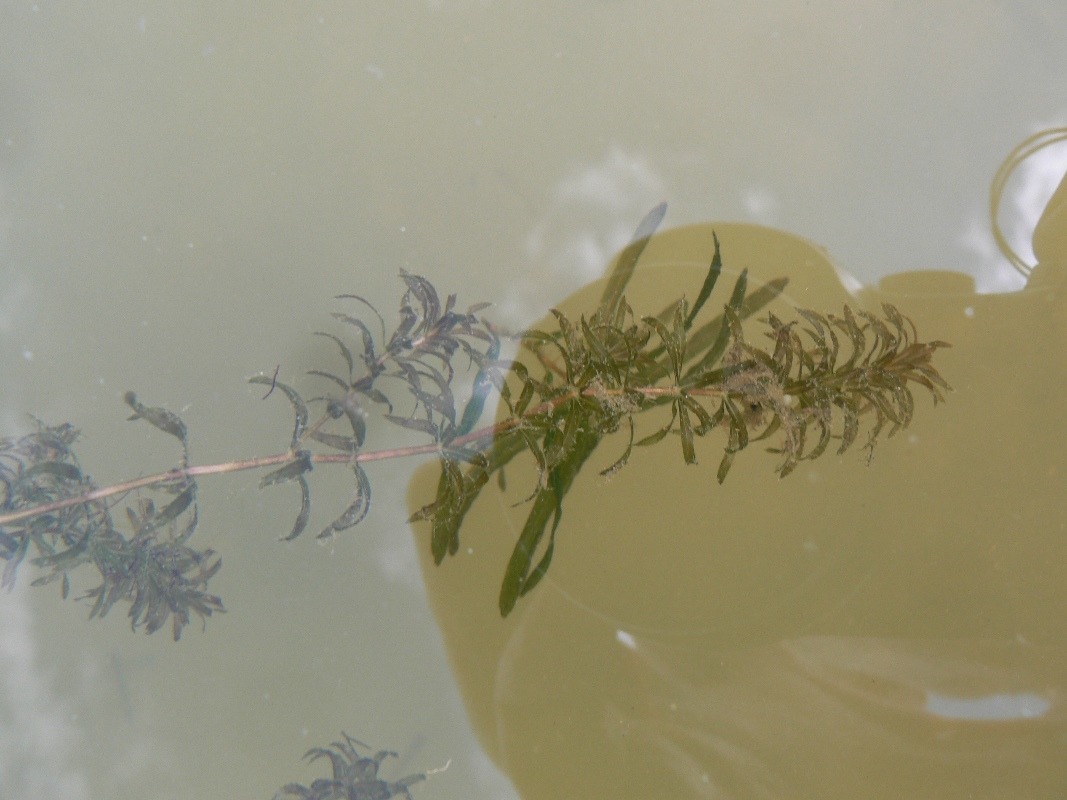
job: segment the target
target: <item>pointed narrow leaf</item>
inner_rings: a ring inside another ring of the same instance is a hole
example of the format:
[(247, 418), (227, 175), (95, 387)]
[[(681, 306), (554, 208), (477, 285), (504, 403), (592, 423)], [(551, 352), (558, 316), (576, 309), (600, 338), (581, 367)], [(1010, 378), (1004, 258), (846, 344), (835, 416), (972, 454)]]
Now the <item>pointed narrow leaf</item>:
[(538, 563), (523, 582), (518, 597), (524, 596), (537, 586), (548, 570), (552, 562), (556, 532), (559, 526), (562, 516), (562, 505), (561, 500), (562, 494), (554, 489), (553, 493), (556, 499), (556, 505), (549, 537), (549, 541), (544, 554)]
[(299, 447), (303, 434), (308, 422), (308, 409), (297, 391), (291, 387), (283, 383), (261, 375), (262, 376), (254, 376), (248, 380), (249, 383), (271, 385), (284, 393), (293, 407), (295, 419), (294, 428), (290, 449), (295, 450)]
[(675, 401), (675, 407), (678, 413), (679, 425), (683, 455), (686, 464), (697, 464), (696, 459), (693, 434), (693, 430), (686, 405), (679, 399)]
[(335, 384), (344, 391), (347, 391), (350, 387), (349, 383), (340, 377), (324, 371), (322, 370), (315, 369), (306, 371), (308, 375), (312, 375), (329, 380)]
[[(339, 312), (333, 312), (332, 316), (336, 319), (357, 328), (360, 332), (363, 346), (363, 353), (362, 360), (367, 367), (371, 368), (375, 365), (376, 359), (375, 349), (373, 336), (367, 326), (358, 318)], [(349, 349), (336, 337), (332, 337), (342, 346), (342, 353), (349, 365), (349, 374), (352, 375), (354, 368), (354, 360)]]
[(316, 431), (311, 434), (310, 438), (321, 443), (344, 452), (353, 453), (358, 453), (362, 443), (357, 438), (353, 437), (325, 433), (320, 431)]
[(331, 537), (336, 533), (355, 526), (365, 518), (370, 509), (371, 489), (368, 477), (359, 462), (352, 465), (356, 481), (354, 500), (343, 513), (320, 533), (317, 538), (322, 539)]
[(269, 486), (285, 483), (296, 478), (313, 469), (310, 451), (302, 450), (294, 454), (294, 458), (278, 469), (269, 473), (260, 480), (259, 488), (265, 488)]
[(149, 521), (151, 529), (159, 529), (176, 519), (195, 501), (196, 493), (196, 483), (191, 483), (173, 500), (162, 509)]
[[(538, 492), (526, 524), (513, 552), (502, 585), (499, 600), (499, 608), (502, 616), (507, 616), (513, 608), (520, 594), (529, 571), (533, 553), (542, 535), (549, 516), (555, 511), (557, 525), (562, 511), (562, 502), (586, 460), (593, 453), (601, 438), (598, 434), (582, 432), (578, 435), (568, 458), (554, 467), (545, 487)], [(546, 571), (549, 563), (543, 557), (538, 567), (543, 566)]]
[(501, 344), (499, 338), (494, 338), (486, 352), (485, 357), (486, 361), (477, 374), (472, 385), (472, 394), (464, 409), (460, 422), (453, 432), (453, 437), (464, 435), (472, 431), (482, 414), (485, 402), (494, 384), (492, 377), (493, 373), (490, 364), (496, 361), (499, 356)]
[(772, 280), (746, 297), (743, 303), (737, 310), (738, 315), (742, 320), (747, 319), (757, 313), (781, 294), (788, 284), (789, 279), (784, 277)]
[(667, 436), (672, 429), (677, 416), (677, 407), (672, 403), (672, 416), (668, 424), (657, 431), (643, 438), (636, 442), (636, 446), (649, 446), (657, 443)]
[(48, 461), (34, 464), (24, 474), (24, 478), (30, 479), (42, 474), (47, 474), (62, 481), (81, 483), (82, 475), (80, 470), (76, 465), (58, 461)]
[(332, 400), (327, 403), (327, 411), (332, 417), (337, 418), (342, 414), (347, 417), (353, 429), (353, 434), (358, 446), (362, 446), (366, 433), (366, 424), (364, 412), (353, 396), (348, 395), (343, 403)]
[(281, 539), (281, 541), (290, 541), (298, 537), (305, 529), (308, 523), (311, 509), (310, 492), (308, 482), (302, 474), (296, 477), (301, 489), (301, 507), (291, 532), (286, 536)]
[(732, 465), (736, 452), (731, 450), (726, 450), (717, 471), (717, 480), (719, 484), (723, 483)]
[(627, 421), (629, 425), (629, 439), (622, 456), (606, 469), (601, 470), (600, 474), (605, 477), (611, 477), (624, 467), (628, 463), (634, 443), (634, 425), (632, 415), (627, 417)]
[(709, 270), (696, 300), (685, 321), (685, 326), (687, 330), (691, 327), (695, 318), (711, 294), (715, 286), (722, 269), (722, 264), (719, 241), (713, 230), (714, 251)]
[(408, 429), (425, 433), (436, 440), (438, 436), (439, 430), (437, 425), (427, 420), (401, 417), (389, 414), (383, 416), (395, 424)]
[(179, 439), (185, 448), (187, 444), (187, 432), (186, 427), (178, 415), (168, 410), (158, 407), (148, 407), (139, 402), (133, 391), (127, 391), (124, 397), (124, 402), (132, 408), (135, 413), (127, 419), (131, 421), (138, 419), (143, 419), (162, 431)]
[[(315, 332), (316, 335), (331, 339), (337, 344), (348, 367), (349, 383), (351, 381), (354, 370), (354, 359), (350, 349), (340, 338), (335, 335), (324, 332)], [(365, 337), (369, 337), (369, 331), (366, 330), (364, 325)]]
[(639, 225), (629, 244), (620, 255), (616, 265), (610, 276), (602, 296), (599, 307), (607, 318), (613, 317), (636, 265), (650, 238), (658, 228), (666, 214), (667, 204), (661, 203), (651, 210)]
[(335, 295), (335, 299), (354, 299), (366, 306), (377, 318), (380, 324), (381, 334), (383, 341), (386, 337), (386, 327), (383, 319), (375, 307), (369, 302), (361, 296), (352, 294)]
[(557, 501), (554, 491), (547, 487), (543, 487), (538, 491), (532, 507), (509, 560), (502, 583), (498, 604), (501, 616), (505, 617), (510, 613), (522, 592), (524, 583), (529, 573), (533, 555), (548, 523), (549, 518), (557, 508)]

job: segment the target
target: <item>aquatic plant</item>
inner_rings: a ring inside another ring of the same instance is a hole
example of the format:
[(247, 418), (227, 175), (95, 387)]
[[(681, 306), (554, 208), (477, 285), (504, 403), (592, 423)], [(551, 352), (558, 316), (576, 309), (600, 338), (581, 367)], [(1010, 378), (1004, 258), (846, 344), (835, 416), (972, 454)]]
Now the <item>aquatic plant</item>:
[(315, 779), (310, 786), (294, 783), (286, 785), (275, 795), (274, 800), (385, 800), (399, 795), (412, 800), (408, 787), (425, 780), (432, 774), (448, 768), (449, 764), (426, 773), (415, 773), (393, 781), (386, 781), (379, 776), (379, 769), (387, 757), (399, 757), (395, 751), (381, 750), (372, 755), (360, 755), (356, 745), (370, 751), (370, 747), (342, 732), (345, 741), (335, 741), (328, 747), (314, 747), (303, 756), (310, 762), (325, 758), (331, 762), (332, 773), (330, 778)]
[[(336, 345), (340, 369), (309, 369), (327, 391), (309, 400), (274, 376), (257, 375), (249, 381), (269, 387), (264, 397), (284, 395), (294, 411), (294, 428), (284, 453), (219, 465), (189, 466), (187, 427), (175, 413), (124, 395), (133, 415), (180, 442), (179, 465), (167, 472), (99, 489), (84, 473), (72, 449), (79, 432), (69, 424), (51, 426), (42, 422), (28, 435), (0, 440), (0, 557), (7, 561), (1, 581), (9, 587), (27, 556), (44, 573), (33, 585), (60, 581), (64, 599), (70, 591), (69, 572), (86, 565), (98, 571), (101, 582), (82, 597), (92, 603), (90, 617), (105, 616), (117, 603), (127, 604), (132, 628), (154, 632), (170, 621), (175, 640), (194, 614), (202, 620), (225, 608), (206, 588), (222, 562), (212, 550), (197, 551), (188, 544), (197, 526), (197, 479), (224, 472), (273, 468), (260, 482), (261, 487), (295, 484), (300, 489), (300, 507), (286, 540), (296, 539), (307, 527), (311, 511), (310, 473), (318, 465), (338, 464), (352, 471), (353, 499), (318, 536), (331, 537), (362, 522), (371, 508), (371, 482), (365, 468), (373, 461), (424, 454), (436, 454), (441, 467), (436, 496), (411, 518), (430, 522), (430, 545), (436, 564), (458, 551), (463, 518), (491, 478), (522, 453), (530, 453), (538, 468), (525, 523), (505, 568), (497, 606), (504, 617), (545, 576), (551, 564), (567, 492), (601, 441), (620, 430), (628, 437), (623, 451), (599, 471), (606, 476), (623, 469), (638, 448), (676, 439), (686, 465), (697, 462), (696, 441), (722, 430), (726, 442), (715, 477), (722, 484), (739, 452), (762, 440), (779, 456), (777, 472), (783, 476), (829, 450), (844, 453), (865, 433), (868, 454), (879, 440), (910, 424), (915, 408), (914, 386), (927, 390), (937, 404), (949, 388), (931, 361), (944, 341), (922, 341), (910, 319), (886, 303), (879, 314), (844, 307), (840, 314), (800, 309), (791, 322), (767, 312), (759, 340), (743, 324), (766, 307), (787, 285), (784, 277), (750, 292), (746, 272), (741, 272), (724, 304), (708, 306), (724, 267), (717, 237), (705, 279), (691, 304), (684, 295), (654, 316), (636, 317), (623, 294), (642, 253), (666, 212), (663, 205), (650, 212), (617, 262), (596, 308), (575, 319), (553, 310), (554, 326), (511, 333), (478, 315), (489, 305), (481, 302), (459, 312), (455, 294), (443, 300), (427, 278), (400, 271), (404, 289), (393, 331), (369, 301), (358, 295), (338, 296), (350, 309), (332, 313), (344, 333), (319, 332)], [(367, 428), (375, 417), (424, 437), (425, 444), (371, 451), (364, 448)], [(487, 399), (495, 390), (505, 412), (501, 420), (480, 426)], [(638, 435), (640, 416), (656, 408), (670, 420)], [(119, 531), (112, 496), (124, 507), (128, 531)], [(502, 358), (505, 345), (519, 349), (516, 358)], [(468, 395), (458, 376), (471, 376)]]

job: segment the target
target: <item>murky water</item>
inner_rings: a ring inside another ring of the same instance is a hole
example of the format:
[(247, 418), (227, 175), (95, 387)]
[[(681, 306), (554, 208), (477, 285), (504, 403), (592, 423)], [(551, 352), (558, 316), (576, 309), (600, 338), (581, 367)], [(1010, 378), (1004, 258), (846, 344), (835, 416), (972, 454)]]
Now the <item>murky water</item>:
[[(325, 468), (314, 471), (312, 531), (280, 545), (301, 504), (293, 485), (259, 492), (255, 475), (203, 479), (197, 544), (220, 551), (225, 565), (212, 584), (229, 611), (181, 637), (132, 635), (119, 608), (101, 622), (51, 588), (31, 588), (32, 564), (0, 599), (0, 797), (83, 798), (271, 797), (283, 784), (324, 776), (324, 763), (302, 764), (303, 751), (348, 734), (400, 754), (380, 768), (387, 780), (451, 765), (410, 790), (415, 797), (714, 796), (1050, 796), (1065, 788), (1062, 457), (1063, 250), (1035, 241), (1042, 264), (1026, 285), (993, 245), (988, 190), (1001, 159), (1036, 129), (1067, 123), (1062, 87), (1067, 14), (1058, 2), (882, 5), (550, 3), (436, 1), (404, 4), (95, 5), (0, 3), (0, 436), (29, 431), (29, 414), (82, 428), (81, 463), (98, 485), (170, 468), (180, 456), (169, 437), (125, 421), (124, 391), (182, 414), (197, 465), (286, 451), (293, 428), (289, 408), (244, 379), (262, 372), (298, 384), (308, 369), (338, 369), (338, 349), (313, 331), (333, 331), (334, 294), (363, 294), (392, 322), (404, 268), (517, 328), (599, 277), (647, 209), (665, 199), (683, 262), (705, 259), (709, 220), (722, 235), (727, 268), (791, 277), (789, 303), (834, 309), (848, 298), (829, 262), (869, 284), (905, 270), (851, 302), (895, 302), (930, 336), (954, 343), (939, 361), (955, 391), (943, 408), (923, 402), (910, 429), (881, 444), (869, 469), (858, 454), (823, 458), (779, 483), (771, 455), (744, 453), (722, 488), (714, 484), (715, 448), (688, 470), (674, 448), (649, 449), (609, 483), (592, 479), (576, 487), (551, 577), (506, 624), (495, 615), (496, 583), (516, 511), (487, 495), (475, 512), (499, 534), (423, 581), (424, 530), (406, 525), (412, 463), (373, 465), (374, 505), (367, 522), (322, 547), (312, 537), (349, 503), (350, 480)], [(1033, 227), (1067, 166), (1062, 146), (1029, 159), (1006, 190), (1001, 220), (1010, 243), (1030, 262)], [(816, 243), (774, 247), (737, 223), (757, 223)], [(481, 625), (477, 640), (463, 640), (460, 609)], [(367, 447), (391, 447), (391, 430), (375, 426)], [(590, 560), (621, 539), (612, 563)], [(678, 275), (649, 289), (676, 294)]]
[[(918, 791), (940, 797), (1039, 796), (1064, 787), (1067, 734), (1064, 675), (1067, 656), (1061, 619), (1067, 505), (1060, 487), (1064, 472), (1063, 427), (1054, 414), (1067, 363), (1045, 343), (1059, 341), (1065, 314), (1061, 267), (1039, 266), (1025, 291), (1009, 295), (976, 295), (964, 276), (947, 273), (907, 274), (849, 298), (829, 263), (810, 245), (765, 227), (716, 225), (726, 266), (733, 254), (763, 281), (784, 274), (793, 279), (779, 303), (829, 310), (858, 302), (873, 310), (886, 300), (909, 312), (922, 338), (946, 339), (954, 345), (934, 359), (955, 390), (939, 408), (918, 393), (913, 424), (876, 447), (869, 466), (860, 449), (803, 463), (784, 480), (773, 474), (778, 458), (753, 445), (741, 453), (722, 487), (713, 478), (725, 435), (698, 442), (699, 465), (686, 467), (676, 440), (638, 451), (626, 468), (609, 480), (596, 476), (626, 445), (622, 434), (601, 444), (566, 499), (550, 575), (505, 622), (491, 603), (529, 505), (522, 502), (537, 474), (533, 466), (509, 473), (507, 494), (488, 489), (465, 521), (457, 562), (436, 568), (424, 557), (427, 579), (465, 697), (485, 746), (527, 798), (555, 797), (563, 784), (577, 796), (812, 797), (898, 797)], [(629, 299), (647, 314), (662, 307), (664, 287), (699, 286), (701, 272), (672, 266), (692, 262), (711, 237), (711, 225), (667, 232), (650, 244)], [(433, 495), (436, 475), (428, 468), (412, 494)], [(595, 291), (562, 306), (572, 313), (595, 305)]]

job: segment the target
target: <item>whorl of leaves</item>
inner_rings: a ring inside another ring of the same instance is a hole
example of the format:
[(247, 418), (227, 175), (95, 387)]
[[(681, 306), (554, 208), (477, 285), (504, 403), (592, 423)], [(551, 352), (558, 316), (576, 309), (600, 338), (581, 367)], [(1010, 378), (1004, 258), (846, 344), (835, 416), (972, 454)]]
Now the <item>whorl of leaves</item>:
[[(196, 483), (181, 477), (153, 488), (168, 501), (159, 509), (150, 497), (141, 497), (126, 510), (132, 533), (127, 537), (115, 527), (108, 505), (101, 500), (89, 500), (0, 526), (0, 558), (7, 561), (3, 574), (3, 586), (13, 586), (18, 568), (33, 548), (32, 563), (48, 572), (32, 583), (40, 586), (60, 579), (63, 598), (70, 594), (69, 573), (83, 565), (91, 565), (99, 573), (100, 583), (78, 599), (93, 601), (90, 617), (105, 616), (115, 604), (127, 604), (131, 627), (153, 633), (171, 620), (175, 641), (194, 613), (203, 620), (224, 609), (219, 598), (206, 592), (208, 581), (222, 565), (211, 550), (198, 551), (185, 544), (196, 528)], [(0, 512), (6, 514), (82, 496), (96, 489), (89, 477), (84, 475), (72, 448), (79, 432), (69, 424), (51, 427), (37, 421), (37, 430), (20, 438), (0, 440), (0, 490), (3, 494)], [(181, 439), (185, 455), (184, 424), (168, 410), (142, 406), (131, 393), (125, 398), (134, 411), (133, 419), (142, 419)]]
[[(700, 325), (698, 320), (722, 273), (722, 260), (717, 237), (709, 271), (691, 307), (684, 297), (657, 314), (636, 320), (622, 293), (656, 219), (654, 209), (621, 259), (593, 315), (574, 320), (554, 310), (555, 331), (526, 330), (516, 338), (528, 355), (504, 366), (491, 365), (490, 373), (510, 416), (491, 429), (492, 438), (466, 443), (463, 449), (443, 447), (437, 497), (412, 517), (432, 521), (431, 546), (436, 563), (458, 550), (461, 522), (490, 476), (522, 452), (532, 453), (540, 476), (528, 500), (530, 509), (505, 571), (498, 602), (503, 616), (543, 578), (551, 563), (566, 492), (603, 437), (623, 429), (629, 434), (625, 449), (601, 474), (612, 475), (627, 464), (635, 446), (651, 446), (675, 434), (686, 464), (697, 463), (696, 439), (724, 428), (726, 441), (715, 477), (722, 484), (737, 454), (754, 442), (780, 434), (779, 444), (768, 449), (783, 455), (777, 473), (787, 476), (801, 460), (818, 458), (835, 438), (841, 454), (855, 442), (864, 419), (870, 420), (866, 444), (869, 453), (886, 426), (890, 436), (910, 422), (915, 406), (912, 383), (929, 390), (936, 404), (949, 387), (931, 363), (933, 353), (947, 343), (920, 341), (914, 325), (893, 306), (883, 305), (884, 318), (845, 307), (841, 317), (799, 310), (800, 321), (785, 323), (771, 313), (764, 319), (772, 345), (767, 351), (747, 341), (741, 323), (767, 306), (787, 284), (783, 278), (749, 293), (747, 273), (742, 271), (720, 313)], [(639, 413), (669, 404), (670, 421), (635, 440)]]
[[(371, 311), (378, 322), (380, 337), (362, 320), (347, 313), (334, 312), (333, 317), (357, 333), (356, 346), (335, 333), (317, 332), (335, 343), (345, 368), (342, 374), (315, 368), (308, 373), (328, 381), (330, 392), (309, 402), (324, 403), (324, 414), (310, 427), (308, 405), (295, 388), (260, 375), (249, 380), (284, 392), (293, 408), (296, 422), (290, 447), (294, 459), (265, 477), (260, 487), (296, 481), (301, 489), (302, 504), (295, 525), (285, 540), (296, 538), (305, 528), (310, 518), (310, 491), (305, 475), (312, 470), (311, 452), (305, 448), (310, 440), (349, 456), (355, 480), (353, 500), (346, 510), (319, 534), (319, 539), (331, 536), (361, 522), (370, 510), (371, 484), (358, 458), (366, 436), (367, 402), (385, 410), (383, 417), (398, 426), (424, 435), (447, 449), (450, 442), (471, 431), (481, 416), (485, 402), (493, 386), (489, 376), (500, 350), (500, 339), (476, 313), (490, 304), (475, 304), (462, 313), (455, 311), (457, 296), (449, 295), (443, 305), (434, 287), (426, 279), (401, 271), (406, 290), (400, 302), (398, 326), (388, 335), (383, 318), (365, 298), (351, 294), (339, 295), (337, 299), (354, 301)], [(453, 390), (457, 355), (466, 360), (465, 368), (477, 368), (470, 397), (460, 413)], [(347, 426), (341, 431), (335, 430), (334, 421)], [(401, 405), (407, 412), (404, 416), (396, 412)]]
[[(337, 296), (372, 313), (372, 324), (348, 312), (334, 312), (341, 333), (318, 332), (338, 349), (341, 369), (308, 371), (327, 385), (326, 394), (306, 401), (294, 387), (261, 375), (250, 379), (286, 396), (295, 418), (286, 453), (213, 471), (273, 465), (260, 487), (294, 483), (301, 489), (301, 506), (287, 540), (302, 534), (312, 515), (308, 476), (316, 464), (341, 462), (353, 471), (353, 495), (347, 507), (318, 535), (326, 538), (360, 523), (370, 511), (371, 483), (363, 466), (370, 460), (434, 451), (441, 469), (435, 498), (411, 517), (431, 521), (431, 551), (436, 564), (458, 551), (462, 520), (490, 478), (523, 452), (532, 455), (539, 475), (527, 499), (529, 511), (504, 572), (498, 603), (502, 616), (539, 583), (551, 565), (566, 494), (603, 438), (622, 430), (627, 444), (600, 472), (610, 476), (626, 466), (635, 447), (650, 446), (676, 435), (685, 464), (697, 463), (696, 439), (722, 430), (726, 439), (715, 477), (724, 481), (737, 454), (756, 441), (769, 440), (783, 478), (803, 460), (818, 458), (837, 440), (836, 453), (848, 451), (866, 425), (867, 458), (884, 429), (891, 436), (910, 422), (915, 409), (914, 386), (930, 391), (936, 405), (949, 387), (931, 363), (935, 352), (947, 343), (921, 341), (911, 321), (887, 303), (880, 315), (845, 307), (841, 316), (800, 309), (796, 321), (785, 322), (769, 312), (764, 319), (771, 346), (763, 348), (747, 339), (742, 325), (778, 297), (788, 282), (783, 277), (749, 292), (747, 271), (741, 272), (724, 302), (709, 304), (724, 267), (716, 236), (709, 268), (692, 304), (684, 297), (652, 316), (636, 317), (624, 294), (645, 247), (666, 212), (661, 205), (647, 215), (609, 277), (597, 308), (576, 319), (554, 310), (552, 325), (507, 336), (520, 351), (515, 360), (501, 360), (501, 333), (478, 315), (485, 303), (457, 312), (455, 294), (442, 301), (428, 279), (400, 271), (405, 288), (392, 333), (377, 310), (360, 295)], [(206, 588), (220, 564), (211, 551), (197, 552), (185, 544), (197, 526), (196, 485), (190, 475), (186, 426), (174, 412), (142, 404), (131, 391), (125, 398), (134, 415), (181, 441), (180, 467), (154, 479), (154, 493), (168, 496), (161, 508), (141, 494), (126, 504), (132, 537), (120, 535), (70, 449), (78, 433), (68, 424), (0, 442), (1, 515), (38, 508), (0, 526), (0, 557), (8, 561), (1, 580), (9, 586), (32, 544), (36, 563), (50, 572), (34, 583), (62, 580), (64, 597), (69, 591), (68, 571), (85, 563), (96, 567), (103, 581), (83, 597), (93, 601), (91, 616), (103, 616), (118, 602), (129, 603), (132, 625), (153, 632), (172, 617), (175, 639), (194, 613), (204, 618), (224, 608)], [(364, 453), (370, 408), (392, 423), (429, 440), (421, 446)], [(477, 429), (491, 391), (496, 390), (508, 415), (502, 421)], [(670, 420), (638, 434), (640, 414), (668, 407)], [(457, 375), (473, 376), (465, 404), (457, 405)], [(322, 406), (313, 423), (309, 404)]]
[(286, 785), (275, 796), (273, 800), (383, 800), (400, 795), (411, 800), (411, 795), (407, 787), (426, 779), (426, 774), (412, 774), (394, 781), (387, 781), (378, 776), (380, 766), (387, 757), (399, 757), (395, 751), (381, 750), (374, 754), (361, 756), (356, 748), (357, 745), (369, 751), (370, 747), (342, 732), (345, 741), (335, 741), (328, 747), (314, 747), (305, 754), (305, 758), (311, 762), (321, 759), (329, 759), (333, 771), (330, 778), (320, 778), (313, 781), (310, 786), (294, 783)]

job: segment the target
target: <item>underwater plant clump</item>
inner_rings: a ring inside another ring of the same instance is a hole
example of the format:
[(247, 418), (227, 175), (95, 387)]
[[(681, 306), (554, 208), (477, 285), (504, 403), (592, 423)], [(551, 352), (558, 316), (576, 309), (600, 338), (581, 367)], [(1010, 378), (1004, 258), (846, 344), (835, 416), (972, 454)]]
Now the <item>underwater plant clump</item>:
[[(726, 441), (715, 477), (722, 484), (739, 452), (762, 440), (778, 455), (780, 476), (832, 449), (843, 454), (865, 433), (866, 450), (911, 423), (918, 386), (939, 402), (949, 388), (932, 361), (946, 342), (921, 340), (911, 320), (887, 303), (878, 314), (844, 308), (840, 315), (800, 309), (792, 322), (766, 313), (762, 339), (753, 339), (743, 325), (779, 295), (788, 281), (783, 277), (751, 292), (743, 271), (716, 313), (705, 313), (723, 268), (718, 238), (705, 279), (692, 304), (683, 296), (653, 316), (637, 317), (623, 294), (644, 248), (666, 212), (662, 205), (651, 211), (620, 258), (595, 309), (575, 320), (553, 310), (555, 327), (507, 334), (480, 315), (485, 302), (459, 312), (454, 294), (443, 300), (428, 279), (400, 271), (405, 289), (392, 333), (377, 310), (358, 294), (338, 297), (370, 312), (371, 322), (345, 311), (332, 316), (356, 342), (338, 333), (319, 332), (336, 345), (343, 370), (312, 369), (307, 373), (326, 385), (325, 393), (307, 401), (296, 388), (262, 374), (249, 379), (287, 397), (295, 416), (287, 450), (274, 455), (223, 464), (190, 467), (186, 426), (174, 412), (142, 404), (132, 391), (124, 396), (133, 416), (180, 441), (180, 465), (165, 473), (98, 489), (83, 472), (71, 448), (79, 432), (68, 424), (52, 427), (38, 422), (36, 433), (0, 440), (0, 557), (7, 561), (2, 580), (9, 587), (26, 556), (45, 573), (34, 585), (61, 580), (63, 597), (69, 595), (69, 571), (92, 565), (102, 582), (81, 597), (93, 603), (90, 616), (104, 616), (116, 603), (128, 604), (131, 626), (153, 632), (170, 620), (175, 640), (194, 615), (204, 620), (225, 608), (206, 586), (222, 564), (211, 550), (197, 551), (187, 544), (198, 523), (196, 498), (200, 476), (269, 467), (260, 487), (294, 483), (300, 490), (300, 507), (286, 541), (304, 532), (312, 514), (309, 475), (316, 465), (340, 464), (353, 472), (353, 498), (319, 536), (328, 538), (363, 521), (371, 506), (370, 461), (435, 453), (441, 466), (436, 496), (411, 518), (431, 522), (430, 544), (436, 564), (457, 551), (463, 518), (491, 477), (522, 453), (531, 453), (540, 474), (528, 497), (529, 513), (504, 572), (497, 604), (503, 617), (544, 577), (551, 564), (566, 494), (602, 439), (621, 430), (628, 434), (627, 446), (600, 473), (608, 476), (625, 467), (637, 447), (648, 447), (677, 436), (685, 464), (696, 463), (696, 440), (723, 430)], [(423, 445), (371, 451), (364, 448), (368, 422), (376, 411), (387, 422), (426, 437)], [(495, 390), (507, 412), (505, 419), (479, 427), (487, 399)], [(641, 414), (669, 407), (670, 421), (638, 436)], [(123, 496), (129, 533), (119, 532), (108, 497)], [(514, 360), (500, 357), (505, 343), (520, 350)]]
[(428, 773), (419, 773), (408, 775), (395, 781), (386, 781), (379, 777), (379, 769), (386, 757), (399, 757), (395, 751), (381, 750), (373, 755), (360, 756), (357, 745), (369, 751), (370, 747), (342, 732), (345, 741), (335, 741), (328, 747), (314, 747), (303, 756), (310, 762), (325, 758), (331, 762), (333, 776), (314, 780), (310, 786), (294, 783), (286, 785), (274, 796), (274, 800), (384, 800), (401, 795), (409, 800), (413, 799), (407, 787), (426, 779), (430, 774), (447, 769), (448, 765)]

